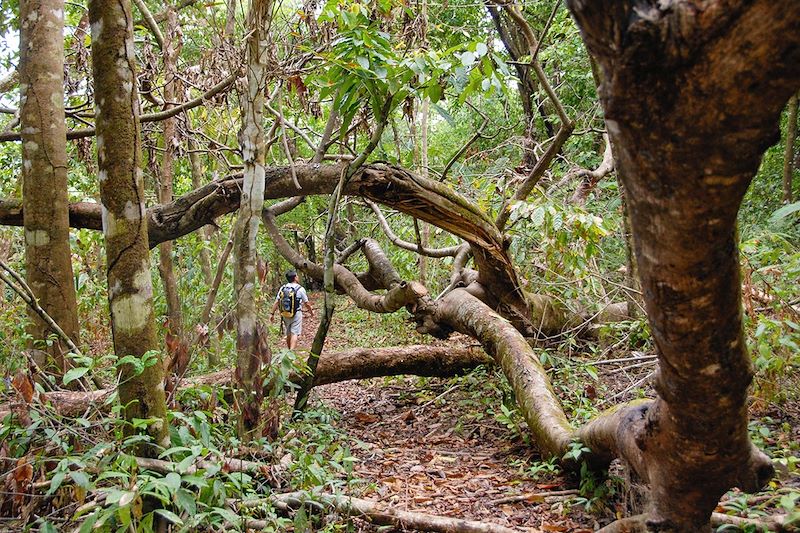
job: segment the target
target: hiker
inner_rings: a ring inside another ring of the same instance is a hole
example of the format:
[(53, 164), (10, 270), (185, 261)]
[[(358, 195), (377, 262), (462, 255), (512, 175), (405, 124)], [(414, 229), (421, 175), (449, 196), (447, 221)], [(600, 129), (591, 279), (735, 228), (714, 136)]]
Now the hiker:
[(288, 270), (285, 275), (288, 282), (280, 288), (277, 295), (271, 311), (271, 320), (274, 319), (275, 313), (280, 307), (282, 320), (286, 330), (286, 342), (289, 350), (294, 350), (297, 344), (299, 336), (302, 330), (303, 310), (301, 306), (307, 311), (310, 317), (314, 317), (314, 309), (310, 306), (308, 297), (305, 290), (298, 282), (298, 274), (293, 270)]

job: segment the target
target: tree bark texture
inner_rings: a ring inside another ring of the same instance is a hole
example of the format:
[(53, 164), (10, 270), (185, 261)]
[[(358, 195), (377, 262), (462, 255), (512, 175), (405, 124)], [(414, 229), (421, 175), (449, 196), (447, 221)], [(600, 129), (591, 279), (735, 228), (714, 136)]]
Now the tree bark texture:
[[(159, 272), (163, 284), (170, 326), (173, 334), (180, 338), (183, 338), (183, 322), (181, 306), (172, 258), (173, 248), (171, 241), (164, 241), (159, 246)], [(177, 61), (182, 45), (176, 10), (168, 8), (166, 20), (167, 25), (162, 47), (165, 80), (164, 93), (165, 110), (171, 108), (172, 104), (176, 99), (176, 89)], [(164, 151), (159, 179), (158, 195), (160, 203), (164, 204), (173, 201), (173, 168), (177, 150), (178, 140), (176, 133), (177, 118), (171, 117), (163, 122), (163, 137)]]
[(269, 363), (271, 357), (264, 328), (259, 324), (255, 301), (256, 277), (256, 237), (264, 199), (265, 175), (265, 147), (263, 126), (264, 90), (267, 80), (266, 58), (267, 51), (268, 27), (272, 6), (271, 0), (251, 0), (247, 20), (247, 26), (250, 33), (246, 43), (246, 86), (240, 93), (240, 103), (242, 110), (242, 123), (239, 138), (244, 166), (240, 208), (234, 231), (234, 285), (237, 298), (236, 308), (237, 324), (237, 356), (236, 379), (238, 386), (236, 401), (239, 412), (238, 432), (241, 439), (247, 441), (258, 437), (262, 396), (261, 379), (262, 362)]
[(659, 396), (653, 403), (615, 411), (618, 451), (652, 487), (652, 505), (646, 521), (650, 530), (684, 532), (709, 531), (709, 518), (721, 495), (735, 485), (747, 491), (758, 489), (772, 473), (771, 463), (748, 439), (746, 402), (752, 371), (742, 329), (739, 264), (735, 224), (738, 207), (767, 147), (779, 139), (778, 121), (784, 105), (800, 84), (800, 4), (794, 0), (634, 2), (618, 0), (567, 2), (603, 72), (604, 82), (600, 90), (610, 136), (627, 195), (637, 262), (653, 338), (659, 353), (659, 371), (654, 383)]
[(784, 153), (783, 180), (783, 194), (782, 198), (783, 202), (788, 204), (793, 202), (793, 182), (795, 145), (797, 130), (798, 100), (798, 95), (796, 94), (790, 98), (788, 107), (787, 130)]
[[(154, 319), (152, 283), (151, 279), (140, 150), (139, 106), (136, 82), (131, 7), (127, 0), (90, 0), (89, 13), (92, 32), (92, 49), (97, 125), (97, 148), (103, 227), (107, 259), (107, 273), (112, 329), (115, 353), (121, 358), (128, 355), (139, 357), (158, 348)], [(134, 365), (123, 365), (119, 396), (126, 419), (154, 419), (147, 429), (155, 444), (166, 446), (168, 441), (162, 359), (159, 355), (156, 362), (139, 374), (134, 373)], [(153, 453), (153, 447), (145, 447), (140, 452)]]
[[(22, 133), (22, 168), (26, 273), (27, 281), (43, 309), (76, 344), (80, 342), (76, 298), (69, 240), (67, 163), (63, 91), (64, 73), (63, 27), (64, 0), (21, 0), (20, 5), (20, 118)], [(61, 375), (69, 366), (64, 354), (69, 351), (61, 340), (55, 340), (47, 351), (52, 356), (56, 372)], [(30, 313), (29, 333), (35, 341), (44, 341), (54, 332), (37, 314)]]

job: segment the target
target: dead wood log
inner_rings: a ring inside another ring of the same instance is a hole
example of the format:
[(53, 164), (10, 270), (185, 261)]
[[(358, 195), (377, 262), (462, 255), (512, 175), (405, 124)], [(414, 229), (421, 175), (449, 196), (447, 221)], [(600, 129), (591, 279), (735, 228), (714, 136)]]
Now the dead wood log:
[[(466, 372), (480, 365), (490, 365), (494, 362), (479, 346), (450, 345), (419, 345), (385, 348), (361, 348), (321, 354), (314, 386), (344, 381), (385, 376), (407, 375), (448, 377)], [(40, 398), (43, 403), (50, 403), (59, 415), (69, 417), (78, 416), (91, 406), (103, 410), (109, 410), (111, 405), (103, 405), (113, 395), (113, 388), (86, 392), (60, 391), (46, 393)], [(181, 380), (177, 389), (184, 390), (205, 385), (215, 387), (232, 385), (233, 381), (233, 370), (228, 369), (200, 376)], [(0, 421), (11, 412), (11, 405), (0, 406)]]
[(291, 493), (273, 494), (267, 499), (242, 500), (236, 503), (241, 507), (256, 507), (268, 502), (282, 509), (295, 509), (310, 505), (332, 510), (345, 515), (361, 518), (377, 525), (392, 526), (401, 530), (413, 530), (446, 533), (517, 533), (514, 529), (494, 524), (394, 509), (382, 503), (348, 496), (318, 492), (310, 494), (300, 491)]

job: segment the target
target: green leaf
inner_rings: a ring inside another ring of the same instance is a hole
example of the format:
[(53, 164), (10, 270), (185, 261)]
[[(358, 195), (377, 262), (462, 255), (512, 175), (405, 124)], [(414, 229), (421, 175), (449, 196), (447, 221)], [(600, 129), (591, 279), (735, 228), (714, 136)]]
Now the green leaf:
[(445, 109), (439, 105), (433, 103), (432, 107), (448, 124), (452, 126), (456, 126), (456, 122), (450, 113)]
[(66, 476), (65, 472), (61, 471), (55, 473), (51, 481), (49, 491), (48, 489), (47, 496), (55, 493), (61, 485)]
[(85, 472), (81, 471), (73, 471), (69, 473), (71, 479), (80, 487), (86, 490), (90, 490), (94, 487), (88, 476)]
[(164, 509), (158, 509), (154, 512), (165, 518), (169, 521), (176, 524), (181, 525), (183, 524), (183, 520), (179, 516), (172, 512), (168, 510)]
[(444, 92), (442, 88), (439, 84), (432, 84), (428, 89), (428, 95), (432, 103), (434, 104), (441, 100)]
[(460, 56), (461, 62), (463, 66), (468, 67), (474, 64), (476, 58), (474, 53), (472, 52), (466, 51), (468, 52), (465, 52)]
[(796, 212), (800, 211), (800, 202), (796, 202), (791, 204), (786, 205), (777, 210), (771, 215), (770, 220), (773, 223), (777, 222), (786, 217)]
[(171, 492), (175, 492), (180, 488), (181, 482), (181, 475), (175, 472), (170, 472), (165, 476), (164, 481), (167, 486)]
[(370, 67), (370, 64), (369, 59), (363, 56), (358, 56), (356, 59), (357, 62), (363, 69), (368, 71)]
[(63, 378), (63, 384), (66, 385), (78, 379), (87, 373), (89, 369), (88, 367), (76, 367), (78, 368), (73, 368), (66, 372)]
[(484, 56), (488, 52), (488, 48), (486, 44), (480, 42), (476, 44), (476, 49), (475, 51), (477, 56), (480, 57)]

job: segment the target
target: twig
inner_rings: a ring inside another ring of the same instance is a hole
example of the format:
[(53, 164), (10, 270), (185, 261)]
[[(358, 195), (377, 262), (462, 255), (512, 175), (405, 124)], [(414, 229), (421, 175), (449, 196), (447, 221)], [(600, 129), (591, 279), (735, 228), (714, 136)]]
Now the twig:
[(465, 144), (454, 154), (445, 167), (437, 180), (443, 183), (449, 171), (454, 164), (475, 141), (482, 136), (483, 131), (489, 122), (488, 117), (485, 117), (481, 125)]
[[(201, 95), (193, 99), (171, 108), (159, 112), (142, 115), (140, 118), (140, 123), (155, 122), (165, 120), (202, 104), (207, 100), (215, 96), (233, 84), (240, 74), (237, 70), (207, 91)], [(80, 139), (93, 136), (97, 133), (94, 127), (68, 131), (66, 135), (68, 140)], [(8, 132), (6, 133), (0, 133), (0, 142), (17, 141), (21, 140), (20, 132)]]
[(164, 49), (164, 38), (157, 23), (152, 14), (146, 5), (143, 0), (133, 0), (138, 9), (142, 15), (146, 25), (155, 38), (160, 49)]
[(430, 257), (438, 258), (449, 257), (454, 257), (458, 252), (461, 246), (455, 246), (439, 249), (426, 248), (420, 245), (406, 241), (400, 238), (393, 232), (379, 206), (368, 199), (364, 199), (365, 203), (372, 209), (378, 219), (381, 228), (391, 242), (400, 248), (415, 252)]
[[(643, 354), (634, 356), (623, 358), (610, 359), (597, 361), (587, 362), (586, 365), (590, 365), (592, 366), (608, 364), (640, 361), (657, 359), (657, 355), (647, 355)], [(633, 352), (636, 353), (641, 353), (639, 352)]]
[(493, 505), (497, 505), (509, 503), (526, 502), (533, 502), (544, 501), (545, 498), (557, 496), (568, 496), (580, 494), (580, 491), (576, 489), (568, 489), (568, 490), (534, 493), (525, 493), (517, 495), (509, 496), (490, 501), (489, 503)]
[(605, 398), (599, 402), (600, 405), (609, 403), (612, 400), (624, 395), (640, 386), (650, 380), (655, 373), (655, 371), (651, 371), (644, 377), (638, 380), (634, 383), (627, 387), (623, 390), (607, 398)]
[[(0, 280), (4, 281), (13, 291), (17, 293), (30, 308), (63, 340), (71, 352), (77, 356), (82, 358), (82, 352), (72, 340), (49, 314), (39, 305), (35, 296), (32, 290), (22, 277), (12, 269), (4, 262), (0, 260)], [(82, 387), (86, 388), (82, 380), (77, 380)]]

